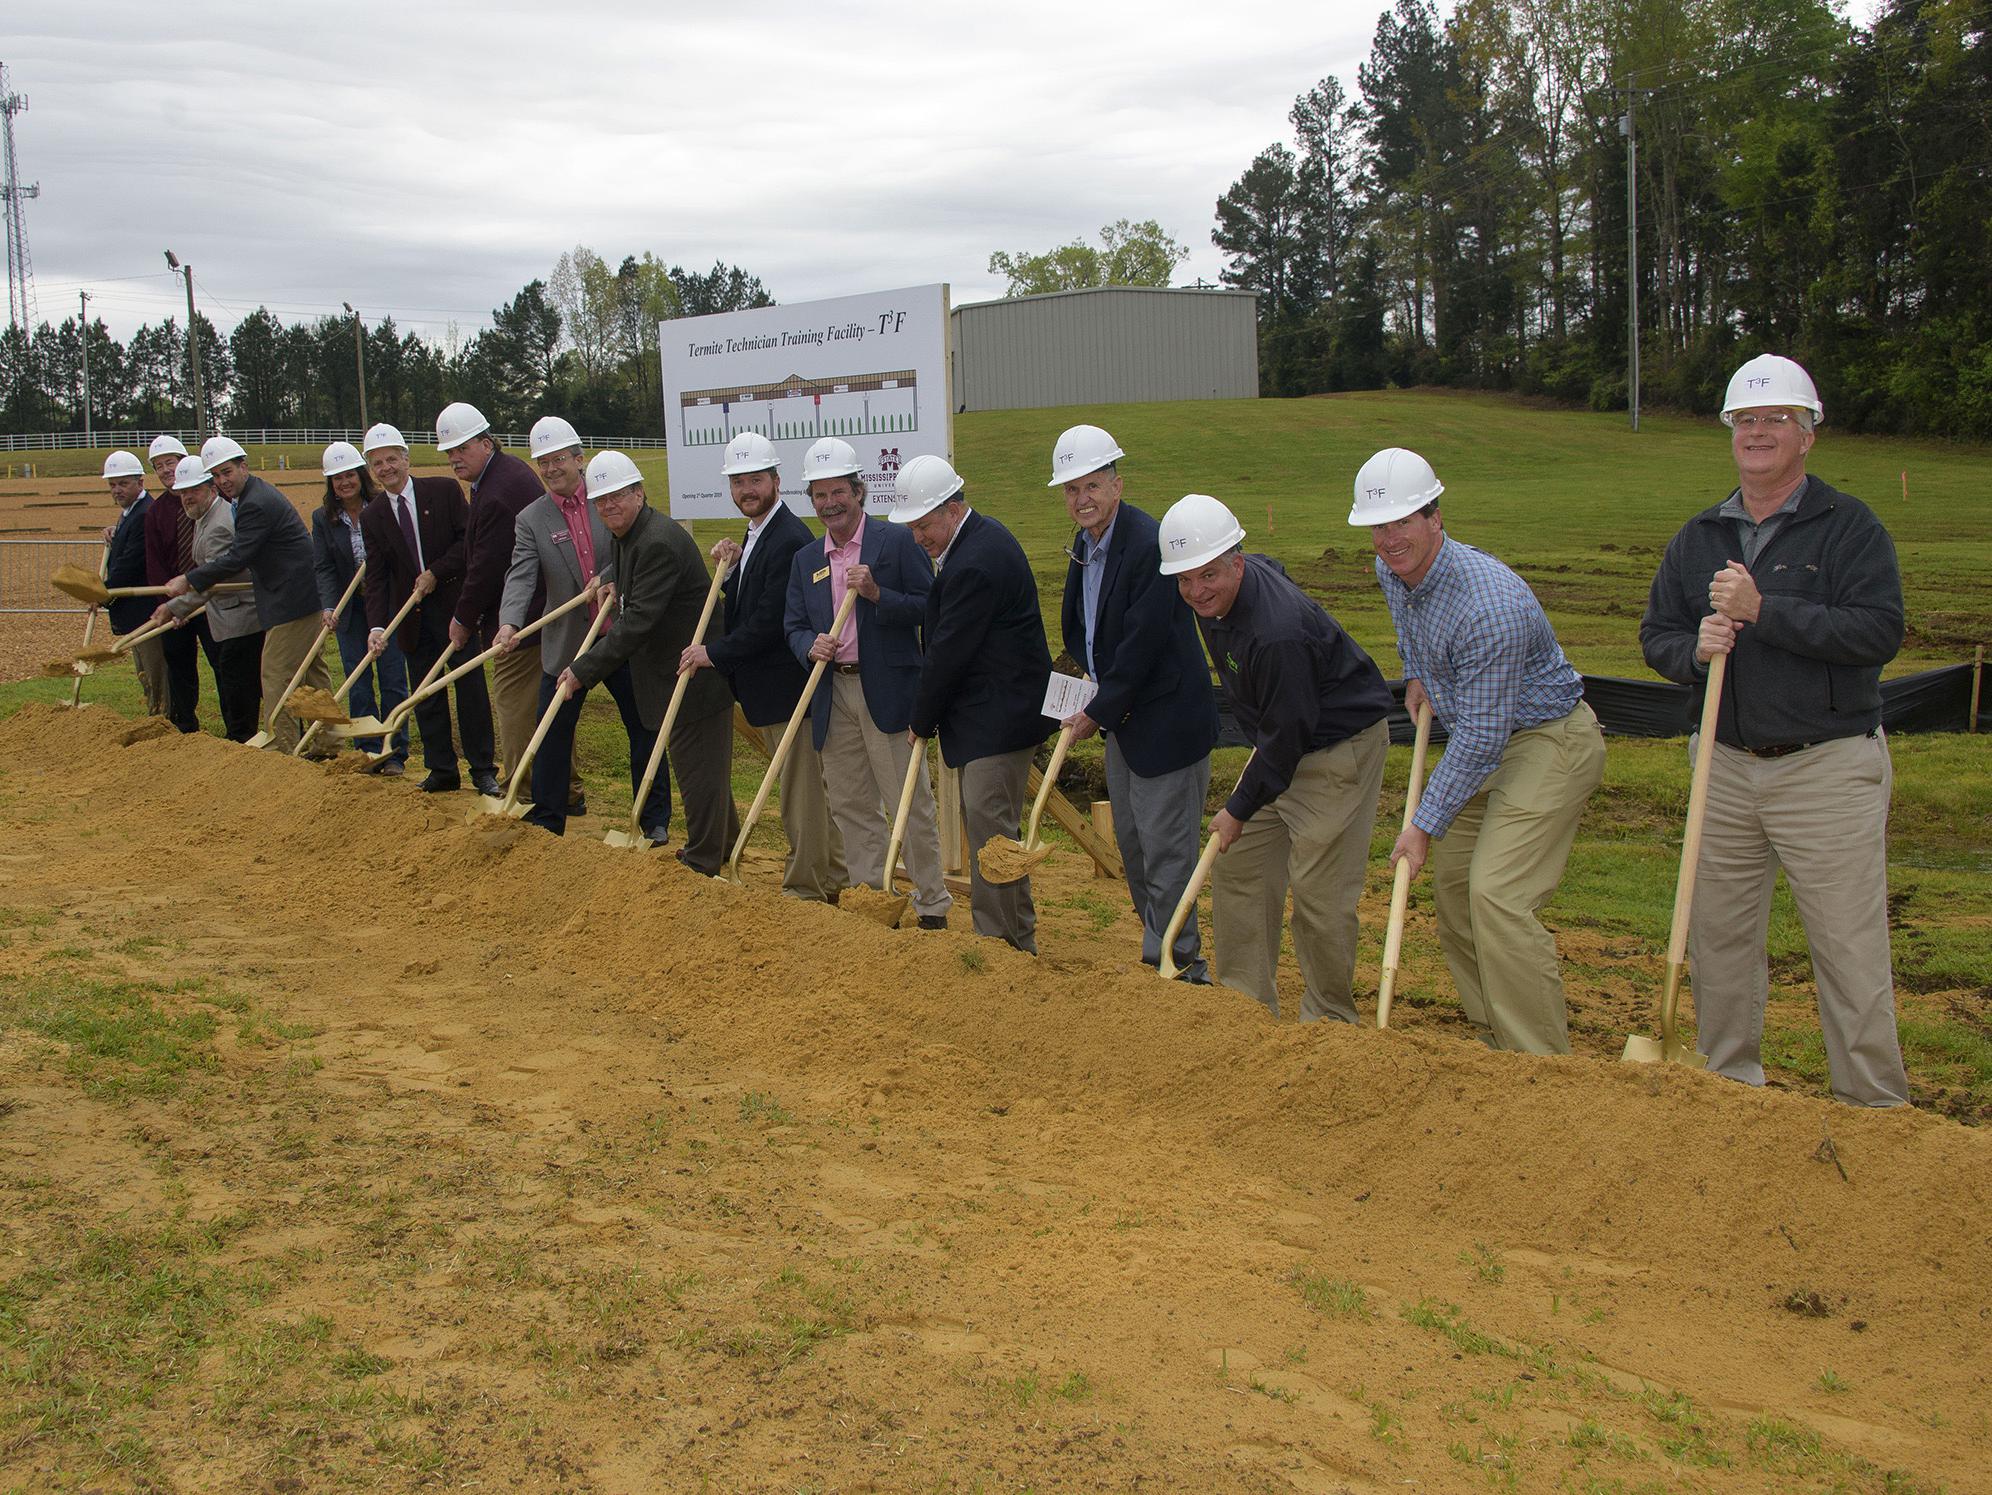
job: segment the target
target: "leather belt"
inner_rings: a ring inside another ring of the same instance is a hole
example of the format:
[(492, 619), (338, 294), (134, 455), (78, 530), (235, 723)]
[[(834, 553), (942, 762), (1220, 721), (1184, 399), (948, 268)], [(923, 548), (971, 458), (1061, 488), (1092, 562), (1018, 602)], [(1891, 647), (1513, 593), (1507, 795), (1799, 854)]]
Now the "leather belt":
[[(1820, 745), (1822, 741), (1837, 740), (1829, 739), (1784, 745), (1763, 747), (1744, 747), (1744, 751), (1759, 759), (1770, 760), (1779, 759), (1809, 748)], [(1877, 729), (1869, 729), (1864, 735), (1869, 738), (1877, 737)]]
[(859, 673), (860, 666), (854, 663), (850, 664), (832, 662), (832, 668), (837, 674), (846, 675), (854, 675)]

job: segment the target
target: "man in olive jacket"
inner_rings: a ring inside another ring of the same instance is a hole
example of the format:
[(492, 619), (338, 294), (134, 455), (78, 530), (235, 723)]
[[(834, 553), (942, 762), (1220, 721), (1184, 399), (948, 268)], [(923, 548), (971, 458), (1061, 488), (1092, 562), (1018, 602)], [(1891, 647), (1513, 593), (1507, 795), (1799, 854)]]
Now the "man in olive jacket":
[[(644, 734), (631, 733), (630, 752), (637, 774), (650, 754), (677, 677), (681, 655), (692, 639), (710, 582), (706, 561), (688, 532), (649, 507), (637, 466), (623, 452), (603, 451), (588, 464), (585, 487), (610, 536), (614, 618), (607, 630), (559, 676), (555, 687), (568, 697), (593, 687), (627, 664)], [(718, 671), (701, 670), (693, 677), (672, 730), (658, 782), (664, 783), (667, 768), (675, 778), (686, 821), (686, 844), (678, 859), (704, 875), (718, 875), (740, 826), (730, 790), (733, 698)]]

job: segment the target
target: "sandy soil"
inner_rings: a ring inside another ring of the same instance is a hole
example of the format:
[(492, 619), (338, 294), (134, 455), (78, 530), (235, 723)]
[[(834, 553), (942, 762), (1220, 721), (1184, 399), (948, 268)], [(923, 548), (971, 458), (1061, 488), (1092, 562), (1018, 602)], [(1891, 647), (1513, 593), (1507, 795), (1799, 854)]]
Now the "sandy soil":
[[(1395, 1032), (1276, 1024), (1238, 994), (1161, 984), (1085, 906), (1086, 867), (1061, 853), (1040, 877), (1050, 957), (1037, 962), (958, 931), (928, 935), (778, 898), (768, 860), (741, 890), (576, 833), (563, 842), (406, 791), (203, 737), (137, 739), (110, 713), (31, 709), (0, 726), (0, 902), (53, 916), (48, 938), (101, 974), (217, 982), (312, 1030), (305, 1124), (263, 1110), (264, 1058), (230, 1054), (242, 1112), (117, 1111), (39, 1078), (50, 1059), (20, 1032), (0, 1037), (0, 1193), (58, 1178), (68, 1210), (243, 1218), (221, 1258), (268, 1274), (270, 1323), (317, 1315), (375, 1356), (437, 1462), (419, 1472), (236, 1415), (209, 1364), (143, 1414), (162, 1459), (155, 1489), (316, 1489), (356, 1466), (371, 1486), (555, 1490), (1985, 1490), (1992, 1136), (1920, 1112), (1862, 1113), (1679, 1070), (1491, 1055), (1431, 1027)], [(0, 1281), (27, 1267), (52, 1220), (0, 1207)], [(34, 1441), (0, 1442), (0, 1487), (44, 1488), (53, 1473)], [(11, 979), (51, 946), (0, 946)], [(135, 929), (162, 943), (120, 955)]]

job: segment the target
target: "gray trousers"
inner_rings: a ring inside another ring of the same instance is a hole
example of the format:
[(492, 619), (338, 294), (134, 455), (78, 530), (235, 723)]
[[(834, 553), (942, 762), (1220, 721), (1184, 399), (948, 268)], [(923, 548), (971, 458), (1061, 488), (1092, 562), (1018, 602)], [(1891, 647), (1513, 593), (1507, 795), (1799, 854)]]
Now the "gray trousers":
[[(1105, 773), (1109, 800), (1113, 810), (1115, 836), (1131, 898), (1142, 925), (1142, 961), (1159, 967), (1162, 937), (1199, 858), (1203, 808), (1212, 772), (1208, 755), (1184, 768), (1147, 778), (1130, 770), (1113, 734), (1106, 734)], [(1179, 933), (1172, 952), (1175, 964), (1192, 982), (1207, 979), (1197, 918), (1189, 917)]]
[(1752, 1085), (1764, 1083), (1760, 1051), (1768, 987), (1767, 930), (1773, 887), (1781, 865), (1807, 932), (1833, 1094), (1846, 1103), (1870, 1106), (1905, 1105), (1909, 1090), (1896, 1027), (1887, 911), (1886, 826), (1893, 772), (1884, 738), (1859, 736), (1829, 742), (1766, 761), (1718, 743), (1713, 748), (1706, 813), (1691, 914), (1690, 950), (1698, 1039), (1711, 1070)]
[(167, 674), (164, 645), (160, 637), (156, 636), (132, 647), (131, 653), (135, 673), (140, 683), (147, 713), (151, 715), (162, 716), (168, 713)]
[(732, 796), (733, 715), (730, 701), (725, 709), (694, 720), (677, 719), (666, 748), (686, 827), (686, 843), (678, 857), (684, 864), (711, 877), (719, 874), (739, 833), (739, 815)]
[[(841, 835), (845, 868), (850, 884), (883, 888), (887, 870), (883, 865), (892, 823), (913, 749), (904, 732), (886, 733), (875, 725), (863, 698), (861, 678), (854, 674), (831, 673), (832, 712), (820, 760), (829, 810)], [(935, 804), (925, 768), (918, 775), (903, 837), (903, 856), (913, 883), (912, 906), (919, 916), (946, 916), (953, 903), (942, 873)], [(806, 720), (801, 732), (811, 731)]]
[(975, 759), (961, 766), (960, 773), (964, 820), (970, 843), (972, 925), (978, 934), (1004, 940), (1018, 950), (1035, 955), (1035, 910), (1028, 877), (1011, 884), (988, 883), (981, 873), (979, 851), (990, 837), (1020, 838), (1022, 807), (1035, 749), (1027, 747), (1012, 752)]
[(1300, 1013), (1303, 1023), (1327, 1016), (1352, 1024), (1358, 1021), (1351, 994), (1358, 924), (1357, 904), (1364, 885), (1371, 835), (1378, 810), (1388, 731), (1382, 720), (1355, 736), (1303, 756), (1286, 791), (1251, 817), (1230, 849), (1217, 858), (1213, 875), (1213, 929), (1217, 981), (1253, 995), (1278, 1016), (1277, 970), (1283, 912), (1291, 886), (1293, 944), (1305, 981)]

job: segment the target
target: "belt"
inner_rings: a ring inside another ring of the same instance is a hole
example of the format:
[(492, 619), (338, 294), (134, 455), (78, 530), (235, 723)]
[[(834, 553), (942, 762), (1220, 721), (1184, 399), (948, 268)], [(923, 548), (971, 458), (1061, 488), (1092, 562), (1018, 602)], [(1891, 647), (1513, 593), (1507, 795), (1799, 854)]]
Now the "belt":
[[(1779, 759), (1835, 739), (1826, 739), (1792, 744), (1763, 747), (1744, 747), (1742, 750), (1760, 759), (1769, 760)], [(1877, 736), (1877, 729), (1870, 728), (1864, 735), (1871, 739)]]
[(853, 663), (849, 664), (833, 662), (832, 667), (835, 673), (843, 675), (854, 675), (859, 673), (860, 665)]

